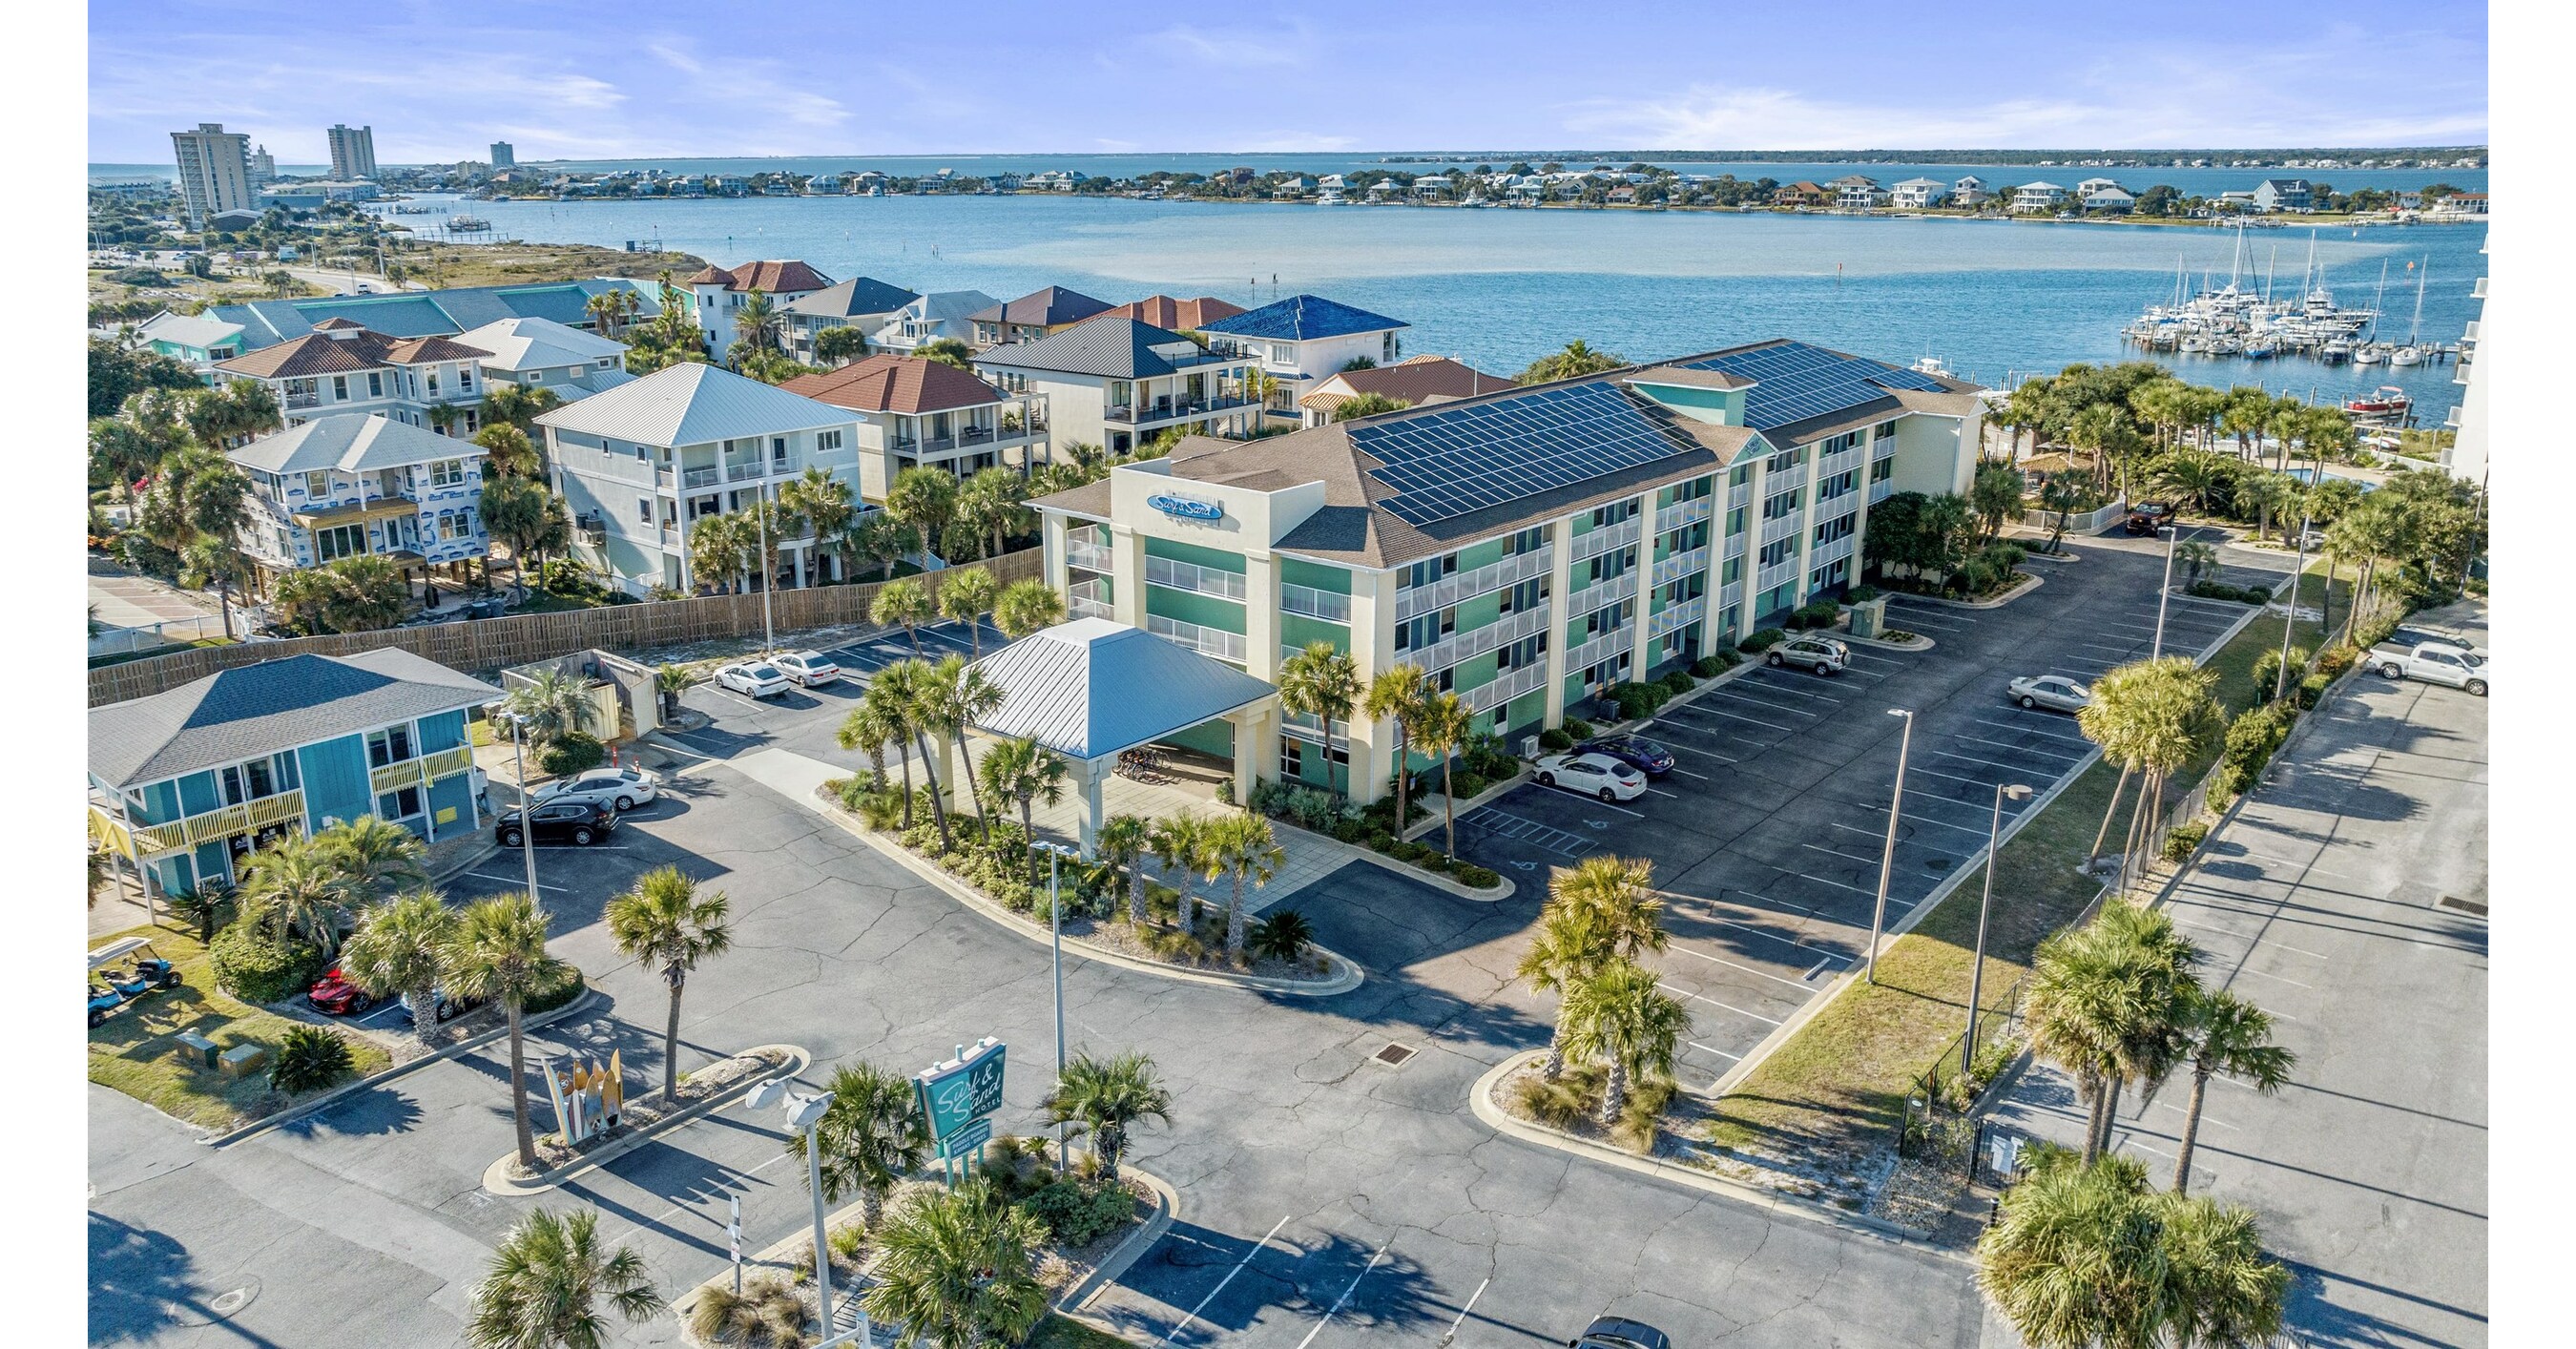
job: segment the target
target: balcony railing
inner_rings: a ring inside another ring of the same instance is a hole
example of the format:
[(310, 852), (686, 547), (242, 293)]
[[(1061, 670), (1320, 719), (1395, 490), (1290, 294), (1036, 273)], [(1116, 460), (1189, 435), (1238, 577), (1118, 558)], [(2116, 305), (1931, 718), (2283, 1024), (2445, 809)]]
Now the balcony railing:
[(801, 471), (801, 456), (791, 455), (783, 459), (772, 457), (729, 462), (724, 467), (727, 481), (741, 481), (770, 475), (791, 474)]
[(1633, 647), (1633, 634), (1629, 623), (1597, 636), (1569, 650), (1564, 667), (1568, 673), (1579, 673)]
[(1897, 449), (1897, 438), (1893, 436), (1874, 438), (1869, 445), (1870, 458), (1874, 461), (1893, 457)]
[(1243, 635), (1153, 615), (1147, 615), (1147, 631), (1206, 655), (1240, 664), (1247, 659), (1247, 642)]
[(1743, 598), (1744, 584), (1739, 580), (1720, 587), (1716, 595), (1717, 606), (1720, 610), (1740, 604)]
[(1283, 612), (1346, 625), (1351, 619), (1352, 605), (1350, 595), (1286, 583), (1280, 585), (1280, 606)]
[(1211, 595), (1238, 602), (1247, 599), (1248, 587), (1243, 574), (1149, 555), (1145, 560), (1145, 579), (1148, 584)]
[(1868, 501), (1874, 505), (1893, 495), (1895, 488), (1892, 478), (1872, 482), (1868, 489)]
[(1236, 395), (1209, 398), (1193, 402), (1161, 400), (1145, 405), (1118, 405), (1105, 408), (1104, 420), (1132, 425), (1142, 425), (1201, 416), (1212, 413), (1256, 405), (1255, 400)]
[(1773, 566), (1760, 569), (1755, 579), (1756, 593), (1766, 593), (1778, 586), (1800, 578), (1801, 573), (1799, 560), (1794, 556)]
[(720, 467), (710, 466), (684, 470), (680, 476), (680, 483), (683, 488), (691, 489), (712, 486), (723, 480), (723, 471)]
[(1112, 549), (1106, 544), (1074, 541), (1069, 535), (1065, 551), (1068, 565), (1102, 573), (1110, 573), (1114, 570)]
[(1779, 517), (1765, 520), (1760, 531), (1760, 541), (1766, 546), (1797, 534), (1803, 525), (1805, 513), (1802, 508)]
[(1728, 489), (1727, 503), (1730, 510), (1747, 505), (1750, 500), (1752, 485), (1749, 479), (1745, 482), (1731, 484)]
[(1618, 524), (1595, 529), (1574, 539), (1569, 557), (1575, 562), (1581, 562), (1619, 547), (1637, 542), (1641, 535), (1643, 521), (1638, 517), (1633, 517)]
[(1750, 537), (1749, 533), (1737, 533), (1726, 538), (1719, 548), (1719, 555), (1723, 558), (1740, 558), (1746, 554)]
[(1656, 526), (1659, 531), (1667, 531), (1710, 518), (1714, 509), (1714, 498), (1702, 497), (1660, 509), (1656, 514)]
[(304, 817), (305, 802), (301, 789), (290, 789), (269, 796), (204, 812), (160, 825), (136, 825), (129, 840), (122, 825), (108, 812), (94, 808), (94, 819), (112, 847), (130, 857), (150, 857), (173, 852)]
[(1861, 466), (1867, 453), (1867, 447), (1856, 445), (1823, 457), (1818, 472), (1819, 480), (1828, 479)]
[(1815, 546), (1811, 552), (1807, 564), (1810, 570), (1853, 556), (1858, 542), (1858, 535), (1848, 535), (1832, 542)]
[(1618, 599), (1630, 597), (1636, 593), (1639, 569), (1633, 567), (1620, 575), (1575, 588), (1569, 594), (1568, 607), (1570, 611), (1586, 612)]
[(318, 391), (301, 393), (289, 392), (282, 400), (284, 408), (288, 410), (303, 410), (318, 407), (322, 401)]
[(1709, 548), (1703, 547), (1668, 556), (1654, 563), (1652, 574), (1652, 584), (1659, 586), (1707, 569), (1709, 562)]
[(1707, 598), (1703, 595), (1666, 608), (1653, 616), (1649, 630), (1650, 638), (1660, 638), (1701, 620), (1706, 616)]
[(1067, 607), (1069, 614), (1075, 617), (1114, 618), (1114, 607), (1098, 581), (1085, 581), (1070, 586), (1067, 591)]
[(1433, 673), (1547, 630), (1551, 606), (1543, 604), (1532, 609), (1503, 616), (1494, 622), (1468, 631), (1456, 633), (1432, 645), (1403, 653), (1403, 659)]
[(1472, 712), (1481, 713), (1491, 710), (1517, 698), (1545, 687), (1550, 664), (1543, 659), (1499, 673), (1492, 681), (1467, 691), (1462, 697)]
[(1470, 571), (1455, 573), (1429, 584), (1399, 589), (1395, 606), (1398, 622), (1548, 573), (1552, 567), (1552, 543), (1526, 553), (1511, 556)]

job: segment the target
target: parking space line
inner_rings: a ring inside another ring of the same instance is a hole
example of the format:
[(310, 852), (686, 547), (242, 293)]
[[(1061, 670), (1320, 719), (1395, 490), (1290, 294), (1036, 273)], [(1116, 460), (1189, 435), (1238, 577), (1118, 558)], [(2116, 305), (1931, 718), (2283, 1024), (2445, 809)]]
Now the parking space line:
[(1342, 1308), (1367, 1274), (1375, 1269), (1385, 1256), (1392, 1240), (1391, 1234), (1363, 1269), (1353, 1279), (1327, 1312), (1298, 1344), (1297, 1349), (1306, 1349)]
[(1694, 956), (1711, 962), (1723, 965), (1794, 987), (1803, 989), (1808, 986), (1801, 980), (1771, 974), (1750, 966), (1727, 960), (1685, 947), (1676, 946), (1668, 949), (1678, 953)]
[[(1903, 813), (1902, 818), (1920, 823), (1930, 824), (1983, 838), (1989, 831), (1984, 828), (1972, 828), (1909, 813)], [(1953, 803), (1964, 805), (1968, 803)]]
[(1242, 1258), (1192, 1310), (1163, 1337), (1161, 1344), (1165, 1347), (1200, 1314), (1204, 1309), (1256, 1255), (1260, 1253), (1294, 1215), (1285, 1216), (1258, 1242), (1254, 1243)]
[(2016, 772), (2024, 771), (2019, 765), (2009, 764), (1935, 749), (1928, 752), (1935, 756), (1960, 760), (1966, 762), (1996, 767)]
[(1693, 712), (1740, 721), (1788, 733), (1794, 733), (1799, 729), (1766, 722), (1705, 707), (1698, 704), (1691, 704), (1675, 710), (1679, 712)]
[(1790, 875), (1850, 892), (1875, 898), (1875, 890), (1862, 888), (1801, 872), (1789, 872)]
[(1676, 794), (1660, 788), (1648, 787), (1646, 792), (1676, 800), (1682, 799)]
[(1687, 1042), (1691, 1047), (1735, 1061), (1741, 1061), (1741, 1056), (1726, 1052), (1694, 1040)]
[[(1701, 920), (1741, 929), (1751, 934), (1804, 950), (1816, 952), (1831, 960), (1848, 961), (1850, 957), (1828, 949), (1765, 931), (1757, 927), (1727, 919), (1708, 916)], [(1701, 901), (1696, 897), (1669, 891), (1656, 891), (1659, 896), (1696, 902), (1723, 902), (1722, 900)], [(1761, 896), (1755, 894), (1755, 898), (1777, 903)], [(1813, 910), (1801, 910), (1811, 914)], [(1754, 892), (1741, 891), (1747, 895)], [(1801, 906), (1783, 906), (1794, 908)]]
[(1671, 984), (1659, 981), (1658, 987), (1683, 997), (1709, 1003), (1729, 1011), (1776, 1026), (1782, 1024), (1780, 1020), (1733, 1006), (1720, 1000), (1679, 988)]
[(2001, 709), (2023, 718), (2041, 718), (2045, 724), (2033, 725), (2026, 722), (1994, 722), (1979, 718), (1971, 718), (1982, 724), (2048, 736), (2058, 739), (2089, 743), (2079, 729), (2070, 734), (2053, 728), (2058, 724), (2066, 724), (2062, 714), (2043, 713), (2035, 709), (2020, 709), (2010, 704)]
[(1892, 666), (1903, 666), (1906, 662), (1896, 658), (1853, 649), (1850, 653), (1852, 660)]
[[(524, 877), (498, 877), (476, 871), (467, 871), (464, 875), (497, 883), (524, 887), (525, 881)], [(545, 884), (541, 882), (538, 889), (566, 892), (566, 887)]]
[(2081, 759), (2084, 755), (2063, 751), (2048, 750), (2037, 747), (2014, 745), (2004, 742), (1998, 742), (1987, 738), (1959, 733), (1953, 735), (1955, 739), (2015, 750), (2018, 752), (2065, 758), (2071, 761)]
[(1847, 854), (1831, 848), (1810, 843), (1801, 843), (1801, 847), (1823, 852), (1841, 859), (1859, 862), (1876, 862), (1880, 860), (1876, 857)]
[[(1755, 686), (1784, 695), (1840, 704), (1843, 700), (1830, 698), (1823, 695), (1790, 688), (1777, 684), (1767, 682)], [(1708, 691), (1711, 695), (1722, 695), (1729, 691), (1722, 689), (1713, 689)], [(1770, 672), (1771, 667), (1766, 666), (1761, 669), (1766, 673)]]
[(1680, 769), (1676, 766), (1668, 771), (1703, 782), (1712, 781), (1705, 775)]
[[(1791, 714), (1808, 716), (1812, 718), (1818, 717), (1822, 714), (1791, 706), (1777, 706), (1759, 698), (1752, 698), (1725, 690), (1711, 690), (1704, 696), (1727, 698)], [(1778, 692), (1787, 693), (1793, 692), (1785, 689)]]
[[(1681, 751), (1695, 754), (1729, 764), (1739, 763), (1740, 760), (1691, 746), (1681, 745), (1674, 745), (1668, 747)], [(1714, 736), (1714, 732), (1675, 723), (1667, 723), (1674, 729), (1694, 734)]]
[[(1956, 776), (1921, 767), (1914, 767), (1909, 772), (1980, 787), (1990, 790), (1998, 784), (1977, 779)], [(1973, 803), (1954, 803), (1953, 804), (1968, 805)]]
[(2303, 982), (2240, 965), (2239, 972), (2250, 974), (2274, 980), (2312, 991), (2314, 986)]
[(1610, 802), (1600, 800), (1596, 797), (1583, 795), (1561, 786), (1551, 787), (1541, 784), (1543, 790), (1553, 792), (1584, 801), (1589, 805), (1607, 809), (1639, 819), (1647, 818), (1640, 812), (1630, 810)]

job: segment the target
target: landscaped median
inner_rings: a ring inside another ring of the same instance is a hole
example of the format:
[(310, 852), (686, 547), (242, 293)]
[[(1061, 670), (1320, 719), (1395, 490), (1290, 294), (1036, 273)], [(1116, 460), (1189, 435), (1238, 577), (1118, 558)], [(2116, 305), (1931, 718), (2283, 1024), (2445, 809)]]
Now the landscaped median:
[[(539, 1167), (533, 1173), (520, 1168), (516, 1152), (505, 1153), (488, 1167), (482, 1180), (486, 1191), (506, 1196), (523, 1196), (551, 1190), (739, 1097), (763, 1079), (795, 1077), (811, 1064), (811, 1053), (796, 1045), (756, 1046), (693, 1071), (679, 1080), (677, 1103), (664, 1103), (658, 1089), (624, 1104), (619, 1121), (586, 1140), (568, 1143), (560, 1131), (536, 1136)], [(532, 1072), (532, 1096), (543, 1082)]]
[[(1836, 1199), (1860, 1199), (1883, 1180), (1908, 1095), (1927, 1066), (1958, 1043), (1972, 979), (1980, 890), (1964, 882), (1881, 952), (1875, 985), (1853, 973), (1803, 1020), (1794, 1019), (1730, 1078), (1702, 1135), (1714, 1151), (1702, 1164), (1750, 1183), (1808, 1191)], [(2112, 765), (2098, 761), (2021, 824), (1995, 857), (1994, 902), (1982, 988), (1989, 1017), (2003, 1017), (2041, 939), (2082, 915), (2101, 891), (2101, 882), (2084, 869), (2120, 775)], [(2266, 610), (2222, 646), (2206, 664), (2219, 675), (2213, 694), (2232, 716), (2270, 698), (2254, 677), (2258, 660), (2282, 646), (2278, 610)], [(2314, 572), (2301, 578), (2294, 642), (2312, 649), (2324, 634), (2314, 616), (2324, 579)], [(2192, 783), (2221, 759), (2224, 746), (2212, 736), (2173, 781)], [(2346, 585), (2335, 582), (2336, 613), (2341, 614)], [(2110, 839), (2119, 840), (2123, 825), (2115, 818)]]

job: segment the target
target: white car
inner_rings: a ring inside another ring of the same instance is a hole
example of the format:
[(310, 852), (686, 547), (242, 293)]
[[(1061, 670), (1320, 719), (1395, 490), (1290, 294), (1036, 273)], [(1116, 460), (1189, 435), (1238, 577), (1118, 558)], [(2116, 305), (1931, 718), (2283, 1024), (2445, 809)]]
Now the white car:
[(1546, 756), (1537, 761), (1537, 779), (1540, 784), (1598, 797), (1605, 801), (1628, 801), (1642, 795), (1647, 789), (1646, 777), (1635, 768), (1601, 753), (1575, 753)]
[(747, 662), (725, 665), (716, 672), (715, 680), (719, 686), (757, 699), (783, 694), (793, 686), (789, 677), (767, 662)]
[(836, 664), (816, 651), (800, 650), (772, 656), (768, 663), (798, 685), (810, 688), (838, 682), (844, 672)]
[(2027, 676), (2008, 681), (2008, 692), (2011, 700), (2028, 711), (2043, 708), (2070, 713), (2079, 712), (2089, 704), (2089, 687), (2062, 676), (2048, 675), (2035, 677)]
[(622, 814), (655, 800), (660, 784), (658, 776), (648, 770), (630, 764), (612, 768), (598, 768), (539, 792), (536, 797), (539, 802), (572, 801), (606, 804)]
[(1850, 659), (1849, 648), (1836, 639), (1820, 636), (1802, 635), (1787, 639), (1771, 648), (1766, 658), (1771, 666), (1798, 665), (1821, 675), (1829, 676), (1837, 674), (1848, 666)]

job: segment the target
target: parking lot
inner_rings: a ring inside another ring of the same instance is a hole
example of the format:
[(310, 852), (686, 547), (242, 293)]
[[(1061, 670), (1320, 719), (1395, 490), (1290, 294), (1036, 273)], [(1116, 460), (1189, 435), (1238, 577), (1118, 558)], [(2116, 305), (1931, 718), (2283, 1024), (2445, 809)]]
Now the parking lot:
[[(1652, 860), (1674, 943), (1655, 963), (1667, 989), (1690, 1005), (1694, 1027), (1682, 1059), (1688, 1085), (1707, 1087), (1867, 951), (1903, 725), (1888, 709), (1916, 712), (1884, 922), (1894, 927), (1947, 879), (1979, 864), (1986, 846), (1999, 784), (2028, 784), (2032, 800), (2004, 803), (2004, 827), (2088, 763), (2093, 750), (2066, 713), (2021, 710), (2004, 696), (2009, 678), (2052, 673), (2086, 681), (2154, 650), (2163, 549), (2145, 541), (2085, 540), (2078, 564), (2031, 564), (2046, 583), (2001, 609), (1973, 610), (1896, 597), (1889, 606), (1889, 625), (1934, 639), (1934, 650), (1909, 652), (1854, 645), (1852, 667), (1835, 677), (1760, 664), (1661, 711), (1641, 732), (1674, 751), (1677, 766), (1635, 801), (1611, 804), (1530, 783), (1459, 819), (1462, 853), (1531, 884), (1551, 868), (1602, 852)], [(2215, 646), (2249, 606), (2174, 596), (2164, 616), (2166, 652), (2196, 656)], [(2230, 552), (2222, 578), (2236, 585), (2277, 582), (2257, 554)]]

